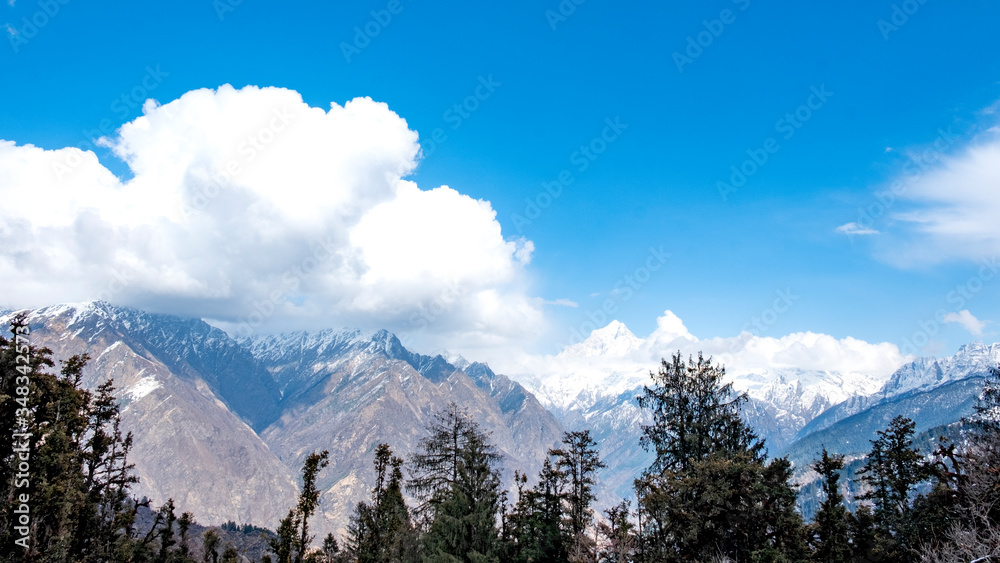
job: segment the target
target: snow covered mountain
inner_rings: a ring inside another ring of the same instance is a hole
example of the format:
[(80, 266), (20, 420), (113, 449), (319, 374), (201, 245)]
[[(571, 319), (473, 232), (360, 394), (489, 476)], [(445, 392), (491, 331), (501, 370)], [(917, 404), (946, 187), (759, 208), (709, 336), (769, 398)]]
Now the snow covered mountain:
[[(616, 417), (615, 425), (621, 425), (622, 410), (632, 418), (636, 416), (632, 407), (626, 407), (650, 380), (650, 371), (659, 368), (660, 354), (671, 354), (674, 349), (658, 349), (655, 342), (638, 338), (622, 323), (616, 321), (596, 330), (584, 341), (567, 347), (543, 366), (543, 372), (516, 377), (571, 427), (596, 418)], [(889, 372), (882, 375), (848, 371), (814, 370), (793, 367), (771, 368), (747, 368), (736, 362), (725, 365), (729, 379), (737, 391), (746, 392), (752, 402), (747, 414), (775, 450), (786, 446), (803, 427), (824, 411), (851, 398), (875, 393), (887, 383)], [(688, 355), (699, 351), (706, 342), (697, 343), (692, 336), (672, 343), (686, 346), (683, 352)], [(682, 324), (676, 332), (686, 334)], [(725, 361), (727, 353), (719, 356)]]
[[(650, 422), (649, 414), (640, 409), (636, 399), (649, 379), (649, 371), (658, 367), (657, 352), (670, 353), (679, 348), (687, 355), (704, 349), (706, 356), (715, 351), (717, 362), (725, 364), (727, 375), (736, 390), (748, 393), (749, 401), (743, 411), (746, 420), (766, 439), (770, 455), (788, 456), (802, 472), (799, 477), (808, 481), (808, 466), (823, 448), (857, 458), (868, 452), (870, 440), (899, 413), (913, 418), (918, 433), (956, 422), (970, 413), (990, 367), (1000, 365), (1000, 344), (986, 345), (976, 342), (963, 347), (953, 357), (916, 359), (890, 370), (875, 362), (876, 370), (822, 370), (799, 367), (746, 366), (732, 350), (753, 340), (745, 338), (720, 343), (718, 339), (701, 342), (689, 335), (678, 319), (666, 317), (672, 339), (668, 348), (660, 338), (638, 338), (619, 321), (594, 331), (589, 338), (548, 359), (536, 373), (518, 377), (570, 429), (589, 428), (599, 441), (603, 458), (614, 460), (614, 468), (600, 475), (606, 486), (599, 500), (606, 502), (631, 494), (632, 480), (652, 462), (652, 455), (639, 447), (642, 425)], [(799, 337), (804, 346), (792, 355), (809, 358), (808, 345), (828, 346), (830, 342), (818, 342), (816, 335), (804, 334)]]

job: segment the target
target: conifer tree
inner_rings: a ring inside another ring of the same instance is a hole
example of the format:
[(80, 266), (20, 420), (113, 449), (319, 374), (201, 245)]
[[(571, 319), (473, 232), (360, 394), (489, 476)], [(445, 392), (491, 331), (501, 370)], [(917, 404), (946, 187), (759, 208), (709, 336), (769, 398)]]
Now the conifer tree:
[(968, 420), (981, 434), (1000, 434), (1000, 366), (990, 367), (990, 373), (985, 382), (982, 390), (974, 406), (974, 415)]
[(844, 466), (842, 455), (830, 455), (824, 446), (820, 459), (813, 464), (812, 469), (820, 475), (823, 481), (822, 486), (824, 497), (811, 529), (811, 538), (815, 550), (814, 561), (825, 563), (843, 563), (851, 560), (851, 552), (848, 533), (849, 521), (849, 513), (844, 505), (843, 498), (839, 489), (840, 473)]
[(303, 467), (303, 484), (297, 507), (298, 522), (300, 526), (297, 539), (294, 545), (295, 549), (294, 563), (302, 563), (313, 537), (308, 534), (308, 521), (315, 511), (319, 503), (319, 492), (316, 486), (316, 481), (319, 471), (329, 465), (329, 452), (325, 450), (320, 453), (314, 452), (308, 456)]
[(500, 462), (500, 456), (468, 414), (453, 403), (442, 413), (438, 413), (428, 428), (430, 435), (421, 441), (419, 451), (412, 456), (409, 463), (411, 476), (406, 488), (416, 496), (419, 503), (417, 510), (427, 528), (423, 541), (427, 557), (432, 561), (495, 561), (499, 552), (499, 531), (497, 527), (497, 517), (500, 506), (500, 484), (499, 473), (495, 466)]
[(566, 497), (566, 475), (546, 459), (543, 463), (536, 486), (529, 490), (525, 490), (526, 477), (516, 474), (515, 479), (519, 488), (518, 500), (511, 518), (513, 547), (511, 555), (515, 562), (565, 561), (568, 555), (569, 538), (564, 527), (564, 504)]
[(221, 559), (221, 563), (238, 563), (239, 559), (239, 553), (235, 547), (230, 543), (228, 543), (223, 551)]
[(303, 465), (302, 476), (303, 482), (301, 491), (296, 506), (290, 509), (286, 517), (282, 519), (276, 532), (276, 536), (268, 540), (269, 547), (274, 553), (278, 563), (302, 563), (305, 559), (308, 550), (313, 537), (309, 535), (308, 519), (313, 515), (319, 504), (319, 492), (316, 486), (316, 482), (319, 472), (329, 464), (329, 455), (327, 450), (318, 453), (314, 452), (308, 455)]
[(859, 473), (859, 480), (870, 488), (858, 498), (873, 503), (876, 532), (873, 553), (889, 562), (909, 560), (910, 550), (915, 549), (918, 538), (913, 537), (913, 520), (911, 495), (916, 485), (930, 477), (928, 464), (923, 461), (918, 450), (912, 447), (912, 438), (916, 423), (901, 415), (892, 420), (886, 430), (878, 431), (878, 438), (872, 441), (872, 449), (864, 466)]
[(563, 439), (564, 447), (548, 451), (550, 456), (556, 457), (556, 466), (567, 477), (569, 486), (566, 497), (568, 502), (569, 530), (571, 536), (575, 538), (584, 532), (594, 518), (590, 506), (595, 498), (593, 488), (596, 482), (595, 473), (606, 466), (601, 460), (596, 445), (588, 430), (565, 433)]
[(220, 543), (221, 539), (218, 533), (215, 529), (208, 529), (203, 534), (203, 554), (202, 559), (203, 563), (218, 563), (219, 556), (217, 549)]
[[(131, 437), (120, 432), (120, 414), (112, 382), (107, 380), (92, 393), (81, 387), (82, 374), (88, 360), (86, 355), (75, 356), (63, 362), (59, 375), (52, 374), (51, 349), (30, 346), (30, 331), (23, 313), (10, 320), (11, 339), (0, 336), (0, 423), (9, 430), (0, 435), (0, 553), (21, 553), (26, 559), (36, 559), (43, 553), (49, 561), (98, 561), (119, 558), (132, 551), (131, 536), (137, 504), (129, 498), (129, 488), (137, 481), (127, 457), (131, 446)], [(19, 527), (15, 510), (21, 503), (20, 498), (30, 498), (31, 526)], [(21, 470), (23, 461), (30, 467), (30, 476)]]
[(604, 511), (605, 521), (599, 522), (598, 529), (603, 540), (603, 544), (599, 547), (598, 560), (610, 563), (627, 563), (633, 560), (636, 546), (635, 533), (635, 527), (629, 519), (631, 512), (631, 502), (624, 499), (621, 503)]
[(372, 490), (370, 503), (362, 502), (358, 503), (348, 528), (348, 540), (350, 549), (358, 563), (374, 563), (382, 561), (400, 561), (413, 542), (408, 510), (402, 495), (402, 459), (392, 455), (392, 451), (387, 444), (380, 444), (377, 448), (374, 462), (376, 475), (375, 484)]
[(928, 477), (927, 466), (922, 460), (918, 450), (911, 447), (915, 424), (912, 420), (901, 415), (894, 418), (887, 429), (878, 432), (878, 438), (872, 441), (872, 448), (867, 462), (860, 472), (862, 482), (872, 489), (858, 498), (874, 502), (876, 517), (882, 530), (889, 535), (896, 533), (910, 509), (910, 495), (916, 485)]
[(653, 387), (647, 386), (639, 399), (640, 405), (652, 411), (653, 423), (645, 427), (642, 444), (656, 453), (654, 462), (636, 483), (642, 529), (639, 559), (645, 561), (702, 560), (722, 557), (736, 560), (802, 558), (806, 552), (801, 519), (795, 511), (795, 493), (790, 484), (791, 464), (783, 457), (765, 464), (764, 443), (740, 417), (740, 406), (747, 400), (745, 395), (737, 395), (724, 380), (725, 371), (702, 357), (684, 363), (679, 353), (669, 363), (664, 360), (658, 373), (652, 374)]

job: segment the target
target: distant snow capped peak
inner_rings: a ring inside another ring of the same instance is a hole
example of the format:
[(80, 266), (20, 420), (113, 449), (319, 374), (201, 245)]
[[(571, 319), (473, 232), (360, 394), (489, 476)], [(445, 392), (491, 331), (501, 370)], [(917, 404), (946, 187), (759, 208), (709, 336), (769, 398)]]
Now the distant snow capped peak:
[(562, 353), (568, 356), (581, 357), (622, 357), (627, 356), (639, 348), (644, 341), (637, 337), (620, 321), (614, 320), (605, 327), (594, 330), (588, 338), (582, 342), (567, 347)]

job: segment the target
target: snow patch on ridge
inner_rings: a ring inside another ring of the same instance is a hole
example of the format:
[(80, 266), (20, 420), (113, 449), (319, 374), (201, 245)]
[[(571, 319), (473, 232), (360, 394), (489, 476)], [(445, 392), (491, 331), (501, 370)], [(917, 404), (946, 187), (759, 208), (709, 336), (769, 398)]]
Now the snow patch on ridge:
[(162, 387), (162, 384), (152, 376), (147, 376), (142, 378), (127, 391), (126, 394), (132, 401), (137, 401), (148, 395), (157, 389)]

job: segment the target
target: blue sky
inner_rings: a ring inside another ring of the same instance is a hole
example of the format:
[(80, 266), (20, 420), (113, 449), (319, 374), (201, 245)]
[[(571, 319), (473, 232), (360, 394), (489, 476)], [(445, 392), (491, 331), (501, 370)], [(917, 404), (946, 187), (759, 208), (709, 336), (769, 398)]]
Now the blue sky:
[[(664, 310), (672, 310), (700, 338), (735, 336), (764, 314), (774, 318), (754, 334), (777, 337), (803, 330), (903, 346), (921, 331), (929, 337), (921, 351), (941, 354), (975, 338), (994, 342), (1000, 334), (1000, 281), (981, 277), (981, 264), (1000, 253), (987, 225), (969, 235), (927, 217), (938, 212), (961, 224), (951, 209), (969, 203), (935, 196), (963, 169), (968, 150), (994, 147), (1000, 79), (997, 2), (889, 1), (828, 3), (759, 2), (755, 0), (623, 5), (604, 1), (445, 3), (416, 0), (322, 3), (196, 2), (168, 5), (17, 1), (2, 7), (9, 45), (1, 49), (0, 139), (51, 150), (72, 147), (95, 151), (102, 164), (126, 182), (133, 172), (108, 149), (91, 143), (143, 114), (131, 95), (165, 104), (199, 88), (274, 86), (295, 90), (309, 106), (324, 108), (364, 96), (386, 104), (418, 134), (425, 154), (409, 177), (424, 189), (444, 185), (491, 204), (506, 240), (530, 240), (535, 250), (516, 283), (526, 295), (555, 303), (539, 307), (546, 328), (524, 346), (553, 353), (592, 317), (617, 317), (638, 334), (650, 334)], [(620, 291), (649, 259), (651, 247), (671, 256), (631, 292)], [(903, 190), (882, 213), (875, 197), (899, 179), (921, 183), (920, 190)], [(987, 201), (998, 189), (989, 170), (964, 180)], [(934, 161), (914, 176), (906, 163), (942, 139)], [(722, 196), (719, 186), (741, 165), (754, 170), (739, 188)], [(168, 294), (129, 303), (169, 310)], [(553, 199), (544, 190), (564, 172), (571, 179)], [(771, 316), (779, 292), (792, 292), (794, 303)], [(9, 306), (36, 304), (13, 288)], [(764, 164), (745, 164), (754, 155), (767, 154)], [(600, 153), (584, 157), (581, 146), (591, 146)], [(960, 301), (952, 292), (973, 285)], [(614, 314), (597, 313), (609, 301)], [(938, 322), (951, 312), (956, 322)]]

